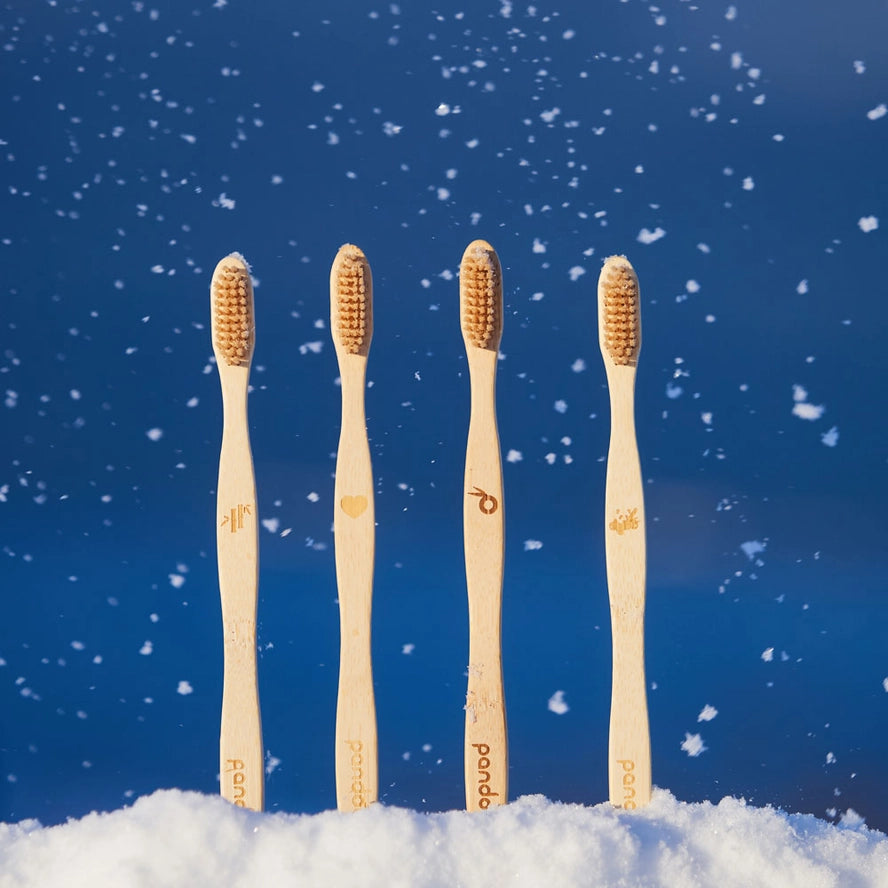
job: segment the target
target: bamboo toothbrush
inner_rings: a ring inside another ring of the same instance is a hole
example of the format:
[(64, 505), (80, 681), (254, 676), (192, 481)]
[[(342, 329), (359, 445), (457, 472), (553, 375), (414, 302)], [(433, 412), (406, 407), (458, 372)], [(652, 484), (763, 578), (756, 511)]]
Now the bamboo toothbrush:
[(598, 285), (599, 342), (606, 370), (610, 398), (611, 430), (607, 464), (605, 504), (605, 546), (612, 629), (613, 661), (608, 763), (610, 801), (614, 805), (631, 810), (649, 803), (651, 794), (650, 742), (644, 667), (644, 618), (646, 571), (645, 522), (642, 479), (634, 424), (634, 395), (636, 368), (641, 347), (640, 289), (635, 271), (625, 256), (612, 256), (605, 260)]
[(217, 491), (217, 557), (223, 621), (224, 670), (220, 741), (220, 789), (222, 796), (238, 806), (261, 811), (264, 804), (264, 764), (256, 662), (256, 622), (258, 583), (258, 550), (256, 493), (247, 419), (247, 390), (255, 337), (253, 291), (248, 267), (242, 255), (234, 252), (219, 262), (212, 277), (211, 292), (212, 340), (221, 382), (223, 406), (223, 428)]
[(341, 430), (337, 455), (334, 494), (334, 527), (336, 571), (340, 612), (340, 664), (335, 743), (335, 765), (337, 804), (339, 811), (354, 811), (378, 801), (377, 735), (371, 652), (371, 614), (375, 545), (375, 525), (372, 468), (366, 428), (364, 399), (366, 367), (373, 329), (371, 269), (362, 250), (348, 243), (340, 248), (331, 268), (331, 330), (340, 371), (342, 406)]
[(460, 267), (460, 315), (470, 374), (471, 404), (465, 468), (464, 507), (464, 547), (469, 610), (469, 657), (464, 750), (466, 802), (467, 810), (473, 811), (507, 803), (508, 777), (508, 752), (501, 654), (501, 608), (504, 553), (504, 523), (502, 469), (495, 408), (495, 377), (503, 322), (501, 265), (492, 246), (481, 239), (467, 246)]

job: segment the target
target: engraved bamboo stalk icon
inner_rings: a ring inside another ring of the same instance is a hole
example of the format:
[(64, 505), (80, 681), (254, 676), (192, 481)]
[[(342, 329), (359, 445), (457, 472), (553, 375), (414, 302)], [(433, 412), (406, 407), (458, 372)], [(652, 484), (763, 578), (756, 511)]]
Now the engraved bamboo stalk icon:
[(337, 804), (339, 811), (354, 811), (378, 801), (377, 734), (371, 651), (371, 618), (375, 545), (375, 526), (372, 469), (366, 427), (364, 397), (367, 359), (372, 335), (372, 279), (369, 263), (360, 248), (346, 243), (338, 252), (330, 271), (331, 329), (340, 370), (342, 411), (334, 490), (334, 531), (336, 572), (340, 612), (340, 661), (335, 740), (335, 771)]
[(502, 328), (502, 278), (499, 260), (489, 243), (479, 240), (467, 246), (460, 268), (460, 303), (461, 325), (469, 365), (471, 405), (465, 468), (464, 507), (464, 547), (469, 610), (469, 657), (464, 746), (466, 803), (469, 812), (507, 803), (508, 794), (508, 753), (501, 655), (501, 608), (504, 553), (504, 523), (502, 470), (495, 406), (495, 374)]

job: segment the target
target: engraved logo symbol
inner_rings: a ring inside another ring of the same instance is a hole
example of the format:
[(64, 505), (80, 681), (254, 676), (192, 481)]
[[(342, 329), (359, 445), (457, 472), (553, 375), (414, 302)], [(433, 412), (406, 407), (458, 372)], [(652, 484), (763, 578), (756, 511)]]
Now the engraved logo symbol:
[(231, 532), (235, 533), (244, 527), (244, 518), (251, 515), (252, 505), (237, 504), (237, 506), (230, 509), (229, 514), (224, 516), (220, 524), (223, 528), (227, 524), (230, 528)]
[(487, 493), (476, 486), (473, 490), (468, 492), (468, 495), (479, 497), (479, 508), (482, 513), (486, 515), (492, 515), (498, 508), (498, 500), (493, 496)]
[(343, 511), (351, 518), (357, 518), (368, 508), (368, 501), (366, 497), (362, 495), (356, 495), (354, 496), (344, 496), (341, 500), (340, 504)]
[(634, 508), (626, 512), (618, 509), (616, 516), (608, 525), (609, 529), (621, 535), (627, 531), (639, 529), (639, 520), (637, 514), (638, 509)]

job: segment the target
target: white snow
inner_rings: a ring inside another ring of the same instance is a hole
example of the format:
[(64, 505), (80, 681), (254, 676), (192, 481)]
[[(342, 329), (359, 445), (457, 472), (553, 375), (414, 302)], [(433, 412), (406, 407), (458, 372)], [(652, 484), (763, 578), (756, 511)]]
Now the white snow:
[(298, 885), (302, 888), (350, 886), (472, 887), (479, 886), (643, 886), (743, 888), (807, 888), (846, 885), (883, 888), (888, 884), (888, 836), (866, 828), (850, 809), (836, 826), (809, 815), (789, 814), (728, 797), (717, 803), (681, 803), (665, 790), (655, 789), (650, 806), (628, 813), (604, 803), (590, 807), (549, 801), (541, 795), (525, 796), (508, 805), (472, 814), (461, 811), (427, 814), (379, 805), (355, 814), (259, 814), (238, 809), (218, 797), (165, 789), (137, 800), (131, 808), (96, 814), (44, 829), (35, 820), (0, 826), (0, 884), (5, 888), (90, 888), (112, 884), (129, 888), (223, 885), (230, 887)]
[(862, 232), (868, 233), (878, 229), (879, 225), (878, 217), (870, 215), (872, 216), (861, 217), (858, 221), (858, 225)]
[(548, 710), (558, 715), (566, 714), (570, 708), (564, 698), (565, 694), (564, 690), (558, 690), (548, 699)]
[(658, 227), (653, 231), (643, 227), (636, 237), (637, 241), (643, 244), (650, 244), (660, 239), (666, 235), (666, 231), (660, 227)]
[(702, 739), (700, 734), (691, 734), (686, 732), (684, 741), (681, 744), (681, 749), (686, 752), (689, 757), (699, 757), (707, 748)]

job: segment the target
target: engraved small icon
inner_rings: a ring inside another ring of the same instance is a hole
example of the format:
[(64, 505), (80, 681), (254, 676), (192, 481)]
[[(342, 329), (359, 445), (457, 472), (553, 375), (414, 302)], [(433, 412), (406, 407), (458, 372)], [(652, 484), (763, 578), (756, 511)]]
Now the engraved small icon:
[(231, 508), (229, 514), (224, 516), (220, 525), (223, 527), (228, 524), (232, 533), (235, 533), (244, 527), (244, 518), (251, 515), (251, 505), (238, 504), (236, 507)]
[(342, 509), (350, 518), (357, 518), (367, 509), (368, 505), (368, 498), (362, 495), (347, 496), (342, 497), (340, 504)]
[(608, 525), (609, 529), (614, 531), (621, 535), (627, 531), (639, 529), (639, 520), (637, 515), (638, 509), (634, 508), (625, 512), (618, 509), (616, 516)]
[(493, 496), (487, 493), (476, 486), (473, 491), (469, 491), (468, 495), (479, 497), (479, 508), (482, 513), (486, 515), (492, 515), (498, 509), (498, 500)]

